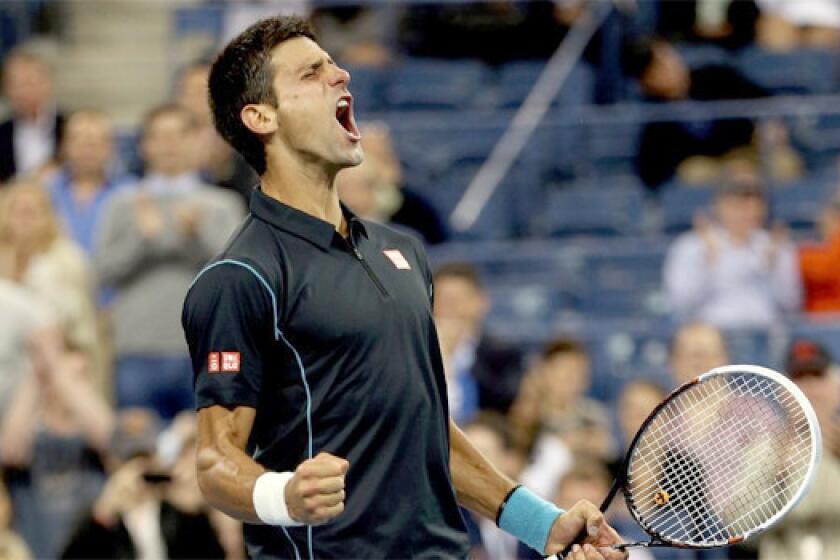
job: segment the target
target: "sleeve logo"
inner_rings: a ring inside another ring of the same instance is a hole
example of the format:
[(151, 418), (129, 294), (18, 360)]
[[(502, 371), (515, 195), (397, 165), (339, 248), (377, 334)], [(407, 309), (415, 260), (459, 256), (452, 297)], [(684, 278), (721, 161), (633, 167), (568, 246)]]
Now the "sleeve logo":
[(411, 270), (410, 263), (406, 259), (402, 253), (397, 249), (389, 249), (382, 251), (389, 259), (396, 268), (400, 270)]
[(222, 362), (222, 372), (240, 372), (240, 352), (221, 352)]
[(208, 373), (218, 373), (222, 372), (227, 373), (235, 373), (240, 371), (241, 367), (241, 361), (240, 352), (212, 352), (208, 354)]

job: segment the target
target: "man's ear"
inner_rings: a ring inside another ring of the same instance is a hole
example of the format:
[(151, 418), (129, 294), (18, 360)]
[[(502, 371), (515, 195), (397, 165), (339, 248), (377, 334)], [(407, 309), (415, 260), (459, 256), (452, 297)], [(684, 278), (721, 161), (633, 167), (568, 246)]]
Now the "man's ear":
[(251, 131), (259, 135), (269, 135), (275, 132), (278, 127), (276, 110), (268, 104), (248, 104), (241, 109), (240, 117), (244, 125)]

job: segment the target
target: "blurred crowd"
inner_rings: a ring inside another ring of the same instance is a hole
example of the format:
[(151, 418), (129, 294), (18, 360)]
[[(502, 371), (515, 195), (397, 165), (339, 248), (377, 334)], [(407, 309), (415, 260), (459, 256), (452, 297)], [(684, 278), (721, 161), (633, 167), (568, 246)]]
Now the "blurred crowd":
[[(195, 479), (195, 429), (190, 364), (180, 325), (181, 302), (195, 274), (219, 251), (246, 212), (249, 192), (258, 181), (252, 169), (216, 135), (205, 96), (209, 63), (199, 60), (177, 73), (169, 102), (150, 108), (138, 127), (139, 162), (119, 158), (113, 125), (105, 107), (64, 112), (55, 97), (51, 62), (23, 45), (3, 59), (3, 95), (12, 113), (0, 126), (0, 352), (0, 558), (244, 558), (239, 524), (205, 505)], [(492, 304), (479, 271), (466, 261), (441, 265), (435, 275), (434, 312), (445, 362), (451, 414), (483, 452), (506, 473), (564, 508), (583, 498), (600, 503), (621, 463), (624, 449), (648, 413), (675, 386), (730, 360), (723, 329), (773, 326), (790, 312), (840, 312), (840, 195), (819, 211), (819, 240), (796, 244), (783, 224), (768, 224), (767, 179), (788, 179), (802, 172), (802, 161), (786, 139), (785, 125), (736, 119), (718, 123), (652, 123), (644, 130), (637, 159), (638, 173), (654, 192), (674, 175), (694, 184), (716, 184), (711, 212), (696, 216), (693, 230), (675, 238), (661, 275), (676, 325), (669, 355), (670, 387), (643, 379), (628, 381), (613, 404), (587, 397), (593, 370), (588, 348), (575, 338), (557, 337), (534, 356), (488, 331), (485, 321)], [(779, 50), (798, 47), (837, 48), (840, 41), (840, 4), (833, 1), (739, 0), (662, 2), (673, 14), (662, 20), (657, 37), (637, 37), (626, 43), (620, 66), (647, 97), (661, 101), (757, 98), (768, 94), (726, 66), (689, 69), (670, 41), (706, 42), (735, 49), (753, 43)], [(756, 543), (724, 552), (633, 551), (633, 560), (701, 558), (822, 559), (840, 557), (840, 373), (827, 349), (810, 340), (795, 340), (789, 350), (784, 368), (816, 406), (826, 445), (815, 489), (787, 521)], [(401, 50), (414, 56), (481, 57), (489, 62), (549, 56), (573, 22), (587, 13), (587, 2), (564, 0), (552, 2), (493, 2), (404, 8), (399, 27)], [(404, 187), (403, 169), (386, 125), (370, 121), (362, 126), (366, 162), (338, 175), (340, 198), (360, 215), (414, 233), (431, 246), (451, 237), (445, 222), (422, 195)], [(382, 33), (380, 7), (309, 7), (330, 51), (353, 65), (382, 65), (395, 55)], [(466, 514), (476, 557), (491, 560), (534, 557), (491, 523)], [(644, 537), (619, 501), (608, 515), (629, 540)], [(771, 137), (773, 166), (759, 174), (757, 136)], [(259, 2), (240, 5), (258, 13)]]

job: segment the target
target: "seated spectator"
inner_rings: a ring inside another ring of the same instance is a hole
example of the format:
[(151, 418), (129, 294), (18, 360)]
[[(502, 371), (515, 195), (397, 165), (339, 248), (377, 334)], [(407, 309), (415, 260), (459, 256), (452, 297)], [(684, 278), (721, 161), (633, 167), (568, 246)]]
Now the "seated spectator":
[(0, 432), (0, 459), (5, 467), (15, 516), (15, 523), (36, 558), (56, 558), (79, 519), (96, 497), (104, 479), (99, 454), (106, 449), (112, 431), (112, 414), (109, 406), (96, 391), (83, 355), (65, 352), (60, 337), (51, 333), (34, 339), (32, 353), (33, 367), (19, 386), (12, 403), (4, 412)]
[(447, 383), (451, 414), (456, 422), (467, 423), (479, 410), (493, 410), (506, 413), (517, 394), (522, 373), (522, 356), (517, 348), (489, 334), (484, 327), (484, 320), (489, 309), (490, 301), (476, 269), (467, 263), (449, 263), (438, 268), (434, 275), (434, 312), (436, 324), (440, 330), (441, 344), (448, 376)]
[(173, 465), (163, 465), (157, 451), (159, 436), (159, 422), (155, 415), (144, 409), (125, 410), (119, 417), (108, 456), (109, 478), (86, 516), (79, 522), (61, 557), (70, 559), (171, 558), (225, 558), (224, 550), (215, 531), (199, 487), (196, 474), (194, 434), (179, 442)]
[(0, 201), (0, 275), (22, 285), (30, 290), (49, 306), (56, 315), (66, 336), (68, 346), (83, 353), (93, 369), (97, 386), (104, 390), (105, 382), (100, 352), (93, 296), (93, 280), (84, 253), (75, 243), (65, 237), (54, 213), (49, 195), (39, 184), (20, 182), (12, 185), (4, 192)]
[(821, 212), (818, 223), (821, 241), (817, 243), (803, 245), (799, 251), (799, 263), (803, 279), (805, 303), (803, 308), (809, 312), (840, 312), (840, 197), (835, 197)]
[[(756, 128), (749, 119), (742, 118), (699, 122), (655, 122), (645, 125), (641, 135), (636, 162), (637, 172), (649, 188), (657, 189), (679, 172), (681, 180), (688, 183), (706, 183), (724, 174), (726, 164), (732, 160), (757, 160), (758, 156), (753, 141)], [(644, 39), (627, 46), (622, 54), (622, 65), (626, 74), (638, 79), (643, 93), (652, 102), (669, 102), (689, 100), (705, 101), (763, 98), (769, 93), (744, 77), (734, 68), (724, 65), (710, 65), (691, 70), (675, 48), (665, 41)], [(776, 159), (771, 170), (772, 175), (780, 180), (789, 180), (801, 173), (801, 162), (788, 144), (784, 126), (773, 122), (768, 131)]]
[(680, 327), (675, 334), (671, 343), (669, 359), (670, 374), (675, 386), (683, 384), (712, 369), (729, 364), (730, 358), (724, 335), (718, 328), (706, 323), (689, 323)]
[(556, 49), (574, 18), (585, 12), (586, 3), (575, 0), (564, 2), (558, 7), (557, 2), (540, 0), (532, 2), (499, 1), (493, 2), (470, 2), (441, 5), (413, 5), (407, 8), (400, 23), (400, 44), (407, 53), (413, 56), (455, 58), (480, 58), (492, 64), (521, 59), (548, 58)]
[(52, 74), (48, 61), (34, 53), (20, 48), (7, 55), (3, 69), (3, 93), (11, 108), (12, 116), (0, 124), (0, 184), (14, 177), (42, 173), (55, 162), (56, 151), (60, 143), (65, 118), (57, 109), (53, 94)]
[(49, 186), (55, 208), (71, 238), (88, 254), (92, 253), (95, 233), (98, 226), (102, 211), (107, 201), (125, 182), (113, 173), (114, 157), (113, 134), (111, 120), (99, 110), (87, 109), (75, 112), (68, 119), (62, 146), (63, 166)]
[(22, 380), (26, 378), (31, 367), (31, 357), (29, 349), (30, 341), (40, 336), (45, 336), (49, 333), (60, 332), (55, 315), (49, 307), (29, 290), (6, 278), (0, 277), (0, 321), (0, 415), (7, 410)]
[(342, 64), (357, 66), (383, 66), (391, 60), (393, 55), (387, 45), (388, 39), (387, 34), (388, 24), (393, 23), (387, 20), (388, 7), (380, 6), (343, 5), (345, 6), (326, 6), (313, 9), (311, 20), (319, 35), (319, 44)]
[(800, 48), (836, 49), (840, 44), (840, 4), (835, 0), (757, 0), (761, 13), (757, 28), (759, 45), (767, 49), (777, 51), (787, 51)]
[(666, 390), (653, 382), (642, 379), (637, 379), (627, 383), (622, 390), (618, 400), (617, 411), (617, 416), (621, 446), (620, 456), (621, 460), (644, 422), (657, 405), (661, 403), (668, 394)]
[(252, 190), (259, 180), (255, 172), (239, 154), (219, 135), (214, 126), (208, 100), (208, 78), (210, 70), (210, 63), (198, 61), (188, 66), (182, 71), (177, 84), (176, 103), (191, 113), (197, 128), (195, 135), (194, 150), (198, 172), (204, 182), (231, 190), (240, 194), (247, 205)]
[(30, 560), (31, 556), (30, 552), (23, 539), (11, 528), (12, 514), (11, 502), (3, 482), (2, 471), (0, 471), (0, 558), (4, 560)]
[(816, 342), (805, 339), (797, 339), (791, 344), (786, 361), (786, 372), (813, 404), (823, 435), (824, 450), (812, 486), (801, 502), (783, 519), (769, 530), (759, 541), (759, 557), (763, 560), (786, 560), (796, 558), (817, 558), (821, 559), (840, 558), (840, 534), (837, 530), (840, 518), (840, 449), (837, 445), (840, 432), (840, 421), (837, 414), (840, 407), (840, 374), (832, 364), (832, 359), (826, 349)]
[(754, 0), (711, 0), (682, 0), (678, 1), (657, 0), (657, 19), (656, 30), (659, 35), (673, 42), (681, 42), (685, 41), (719, 45), (724, 48), (735, 49), (750, 45), (755, 39), (759, 9)]
[(402, 170), (394, 149), (389, 130), (385, 125), (378, 123), (366, 123), (361, 126), (365, 159), (362, 165), (344, 170), (337, 176), (336, 185), (342, 200), (363, 217), (379, 222), (406, 228), (421, 235), (424, 241), (429, 244), (436, 244), (445, 241), (448, 237), (447, 229), (434, 207), (421, 196), (409, 189), (401, 187), (402, 179)]
[(511, 408), (510, 415), (517, 446), (524, 451), (530, 451), (534, 459), (522, 474), (522, 480), (535, 491), (548, 498), (560, 477), (569, 469), (574, 459), (588, 457), (607, 462), (614, 458), (615, 450), (608, 413), (600, 403), (585, 396), (590, 384), (590, 359), (583, 346), (571, 339), (558, 338), (548, 344), (534, 367), (524, 378), (519, 395)]
[(167, 421), (180, 411), (193, 407), (192, 368), (180, 324), (182, 302), (192, 280), (206, 262), (221, 250), (243, 214), (240, 201), (232, 193), (200, 182), (191, 156), (196, 129), (190, 113), (174, 104), (153, 109), (144, 120), (141, 145), (147, 173), (138, 184), (115, 195), (104, 210), (94, 261), (101, 285), (116, 291), (111, 313), (116, 358), (115, 377), (117, 407), (150, 407)]
[(754, 175), (745, 175), (727, 180), (715, 195), (713, 220), (700, 215), (696, 220), (694, 231), (683, 234), (669, 247), (664, 266), (664, 284), (674, 317), (679, 321), (704, 321), (723, 328), (767, 328), (778, 323), (784, 315), (799, 310), (801, 298), (801, 285), (794, 247), (785, 230), (778, 226), (772, 233), (763, 228), (767, 213), (767, 205), (763, 188)]
[[(517, 480), (522, 467), (522, 457), (514, 448), (509, 424), (504, 416), (493, 412), (481, 412), (463, 428), (464, 433), (480, 453), (512, 480)], [(477, 516), (462, 508), (462, 512), (469, 532), (471, 544), (470, 558), (477, 560), (505, 560), (515, 557), (518, 540), (498, 528), (492, 520)]]

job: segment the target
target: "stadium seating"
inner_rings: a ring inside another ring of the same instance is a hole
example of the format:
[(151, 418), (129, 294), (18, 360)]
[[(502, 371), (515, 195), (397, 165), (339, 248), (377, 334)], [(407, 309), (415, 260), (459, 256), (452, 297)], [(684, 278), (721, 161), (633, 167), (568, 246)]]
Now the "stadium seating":
[(749, 48), (735, 59), (738, 67), (749, 79), (776, 94), (790, 94), (803, 93), (826, 94), (837, 90), (837, 56), (829, 51), (803, 49), (785, 53), (774, 53), (755, 48)]
[(643, 212), (643, 194), (640, 189), (628, 188), (598, 189), (577, 186), (557, 189), (549, 193), (545, 202), (545, 223), (547, 234), (556, 236), (571, 235), (637, 235), (642, 232)]
[(694, 218), (698, 213), (709, 210), (711, 205), (714, 194), (713, 188), (707, 187), (691, 187), (674, 182), (664, 187), (661, 193), (662, 214), (663, 230), (668, 233), (678, 233), (690, 229)]

